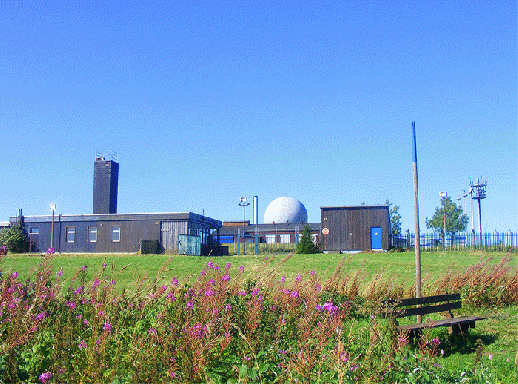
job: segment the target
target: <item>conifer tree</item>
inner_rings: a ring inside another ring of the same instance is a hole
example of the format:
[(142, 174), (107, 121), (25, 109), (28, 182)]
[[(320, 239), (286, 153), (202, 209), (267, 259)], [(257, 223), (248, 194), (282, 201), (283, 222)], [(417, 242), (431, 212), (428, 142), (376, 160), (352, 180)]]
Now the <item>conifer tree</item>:
[(302, 235), (299, 240), (299, 242), (296, 247), (296, 253), (301, 254), (310, 254), (319, 253), (320, 251), (317, 245), (312, 241), (311, 236), (311, 230), (310, 226), (306, 224), (303, 231)]

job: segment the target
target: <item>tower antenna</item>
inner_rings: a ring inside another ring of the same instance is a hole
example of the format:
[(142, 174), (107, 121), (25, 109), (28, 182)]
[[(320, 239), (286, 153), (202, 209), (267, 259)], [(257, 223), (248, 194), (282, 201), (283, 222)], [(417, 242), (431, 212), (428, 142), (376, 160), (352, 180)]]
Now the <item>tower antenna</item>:
[(479, 178), (475, 181), (472, 182), (470, 178), (469, 182), (471, 191), (471, 195), (472, 199), (478, 201), (479, 221), (479, 225), (480, 243), (482, 246), (482, 234), (481, 211), (481, 200), (486, 198), (486, 191), (487, 181), (482, 178), (482, 175), (479, 180)]

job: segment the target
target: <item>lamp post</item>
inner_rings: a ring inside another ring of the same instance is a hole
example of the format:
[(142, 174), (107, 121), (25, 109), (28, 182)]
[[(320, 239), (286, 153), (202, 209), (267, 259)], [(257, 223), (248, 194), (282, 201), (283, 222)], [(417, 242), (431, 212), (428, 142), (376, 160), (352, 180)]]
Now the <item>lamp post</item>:
[(447, 192), (440, 192), (439, 195), (440, 195), (442, 199), (443, 211), (444, 232), (443, 249), (444, 250), (445, 250), (446, 242), (446, 220), (445, 201), (447, 196)]
[(54, 227), (54, 216), (55, 214), (56, 204), (50, 204), (50, 208), (52, 211), (51, 231), (51, 235), (50, 248), (53, 248)]
[(241, 197), (240, 199), (239, 206), (242, 206), (243, 208), (243, 255), (245, 255), (246, 254), (245, 249), (246, 251), (245, 244), (245, 208), (251, 204), (247, 201), (247, 197)]

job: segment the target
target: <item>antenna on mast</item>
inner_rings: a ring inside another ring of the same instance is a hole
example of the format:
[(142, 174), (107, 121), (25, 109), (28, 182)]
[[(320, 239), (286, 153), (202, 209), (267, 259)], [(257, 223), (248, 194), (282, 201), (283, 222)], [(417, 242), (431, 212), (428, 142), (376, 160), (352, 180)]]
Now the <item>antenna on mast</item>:
[(478, 177), (477, 180), (472, 182), (470, 177), (469, 183), (470, 187), (470, 192), (472, 200), (478, 200), (479, 222), (480, 241), (482, 245), (482, 235), (481, 212), (481, 200), (486, 198), (486, 191), (487, 181), (482, 178), (482, 175), (479, 179)]

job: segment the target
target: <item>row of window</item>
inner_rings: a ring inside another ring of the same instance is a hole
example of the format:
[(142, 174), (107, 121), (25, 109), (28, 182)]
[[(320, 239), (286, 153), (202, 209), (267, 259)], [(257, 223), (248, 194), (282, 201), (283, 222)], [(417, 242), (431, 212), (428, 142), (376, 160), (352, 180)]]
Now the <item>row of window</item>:
[[(76, 242), (76, 226), (67, 226), (65, 234), (65, 241), (68, 243), (72, 243)], [(98, 238), (98, 228), (95, 226), (88, 226), (88, 234), (87, 241), (91, 243), (96, 243)], [(120, 226), (111, 226), (111, 242), (120, 242), (121, 236), (121, 230)], [(31, 227), (29, 230), (29, 234), (34, 235), (39, 235), (39, 227)]]
[[(89, 226), (88, 229), (88, 236), (87, 240), (91, 243), (96, 243), (98, 238), (98, 228), (95, 226)], [(75, 226), (70, 226), (66, 228), (66, 237), (65, 239), (67, 243), (74, 243), (76, 240)], [(120, 242), (121, 236), (121, 230), (120, 226), (111, 226), (111, 242)]]
[[(291, 242), (291, 235), (289, 234), (280, 234), (278, 235), (279, 239), (279, 243), (284, 244), (292, 243)], [(277, 235), (273, 234), (269, 234), (265, 235), (265, 237), (266, 243), (273, 244), (277, 242)], [(317, 242), (317, 234), (311, 234), (311, 238), (313, 242)]]

